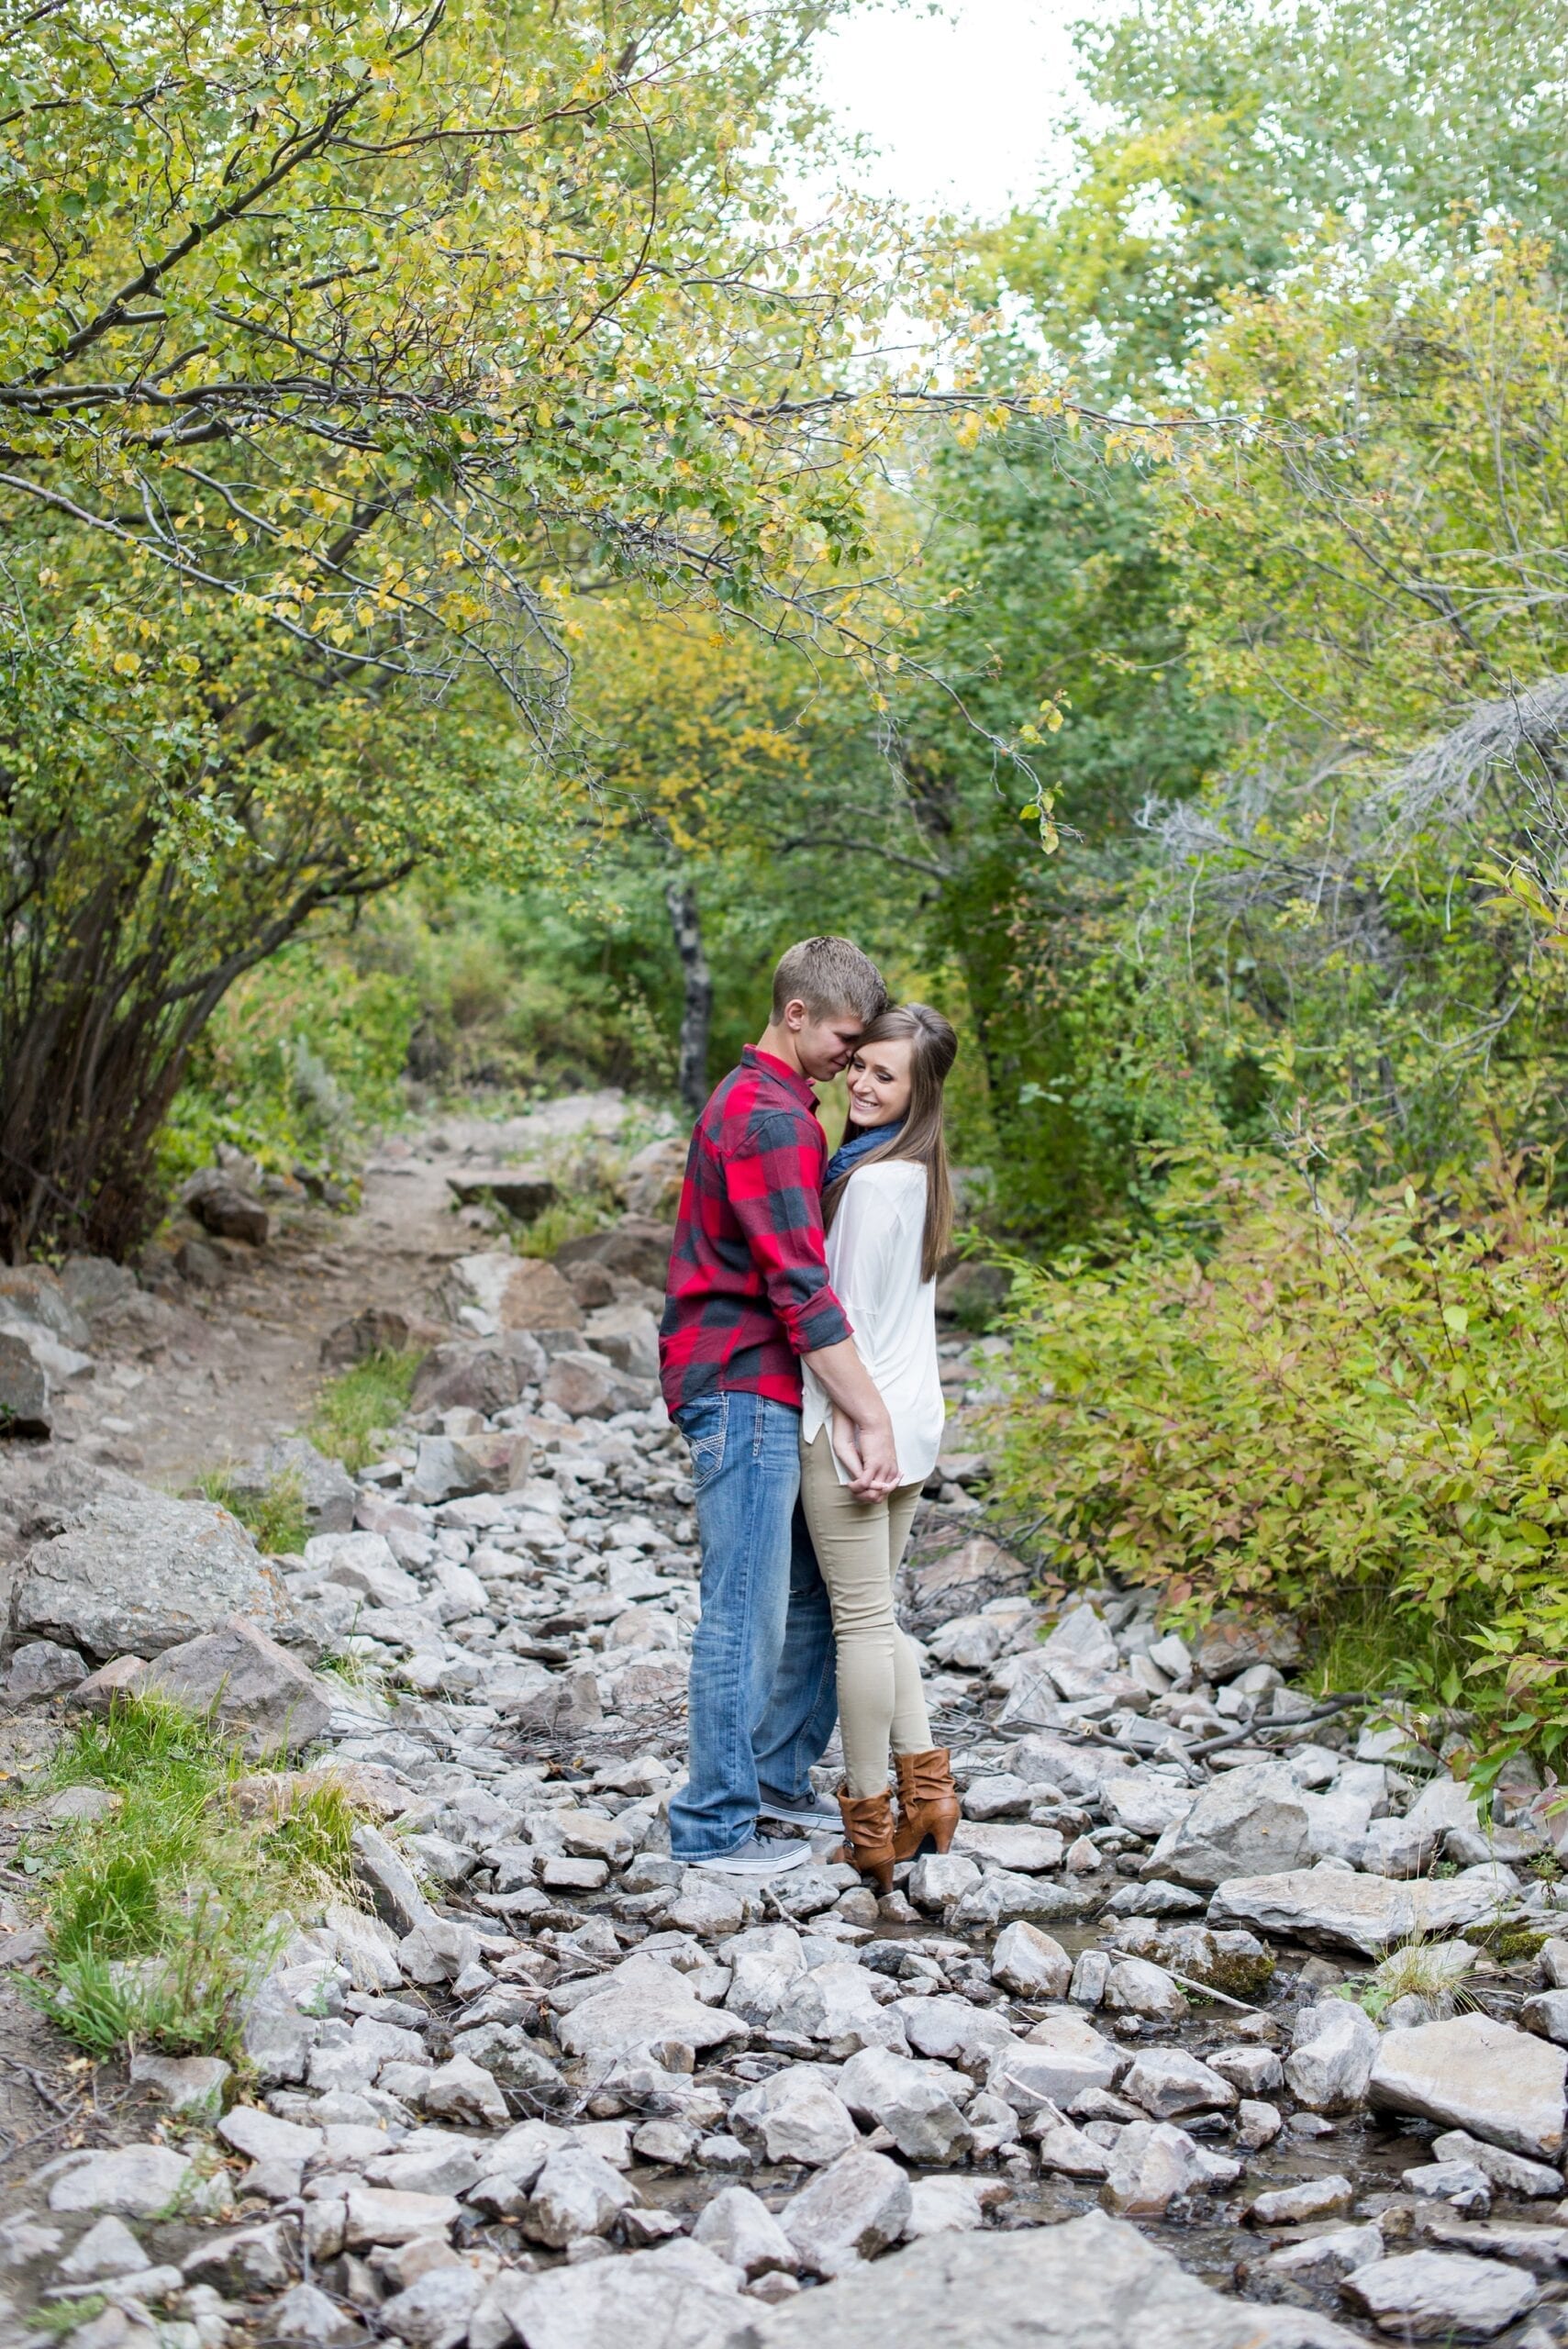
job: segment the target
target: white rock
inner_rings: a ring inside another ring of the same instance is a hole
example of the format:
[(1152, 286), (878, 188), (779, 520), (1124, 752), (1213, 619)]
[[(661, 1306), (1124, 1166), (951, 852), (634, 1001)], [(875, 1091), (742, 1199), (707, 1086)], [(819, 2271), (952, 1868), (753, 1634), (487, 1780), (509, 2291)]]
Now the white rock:
[(1147, 1874), (1205, 1889), (1224, 1885), (1228, 1879), (1296, 1868), (1310, 1855), (1309, 1822), (1302, 1795), (1287, 1769), (1272, 1762), (1240, 1768), (1211, 1780), (1185, 1814), (1165, 1830), (1145, 1866)]
[(109, 2277), (125, 2277), (146, 2269), (152, 2264), (139, 2242), (118, 2216), (110, 2214), (98, 2221), (81, 2239), (72, 2253), (61, 2265), (61, 2274), (72, 2281), (94, 2281)]
[(424, 2087), (422, 2106), (431, 2116), (486, 2126), (505, 2126), (509, 2114), (506, 2099), (494, 2076), (462, 2054), (456, 2054), (444, 2065), (433, 2070)]
[(1019, 1920), (1003, 1929), (996, 1941), (990, 1959), (993, 1978), (1018, 1996), (1034, 1998), (1061, 1999), (1066, 1998), (1073, 1973), (1072, 1962), (1059, 1943), (1029, 1922)]
[(952, 2090), (967, 2094), (970, 2084), (940, 2065), (913, 2061), (883, 2049), (865, 2049), (844, 2065), (840, 2093), (851, 2114), (886, 2128), (906, 2160), (937, 2165), (962, 2159), (973, 2147), (973, 2138)]
[(1564, 2136), (1564, 2078), (1568, 2059), (1562, 2049), (1477, 2012), (1385, 2033), (1379, 2043), (1369, 2084), (1370, 2100), (1375, 2109), (1413, 2114), (1460, 2129), (1534, 2161), (1561, 2159)]
[(804, 2266), (826, 2277), (839, 2275), (899, 2240), (913, 2210), (909, 2183), (901, 2167), (885, 2156), (860, 2147), (846, 2153), (817, 2175), (786, 2204), (778, 2216)]
[(526, 2236), (549, 2247), (561, 2249), (581, 2236), (606, 2234), (621, 2210), (640, 2201), (640, 2195), (612, 2165), (592, 2152), (569, 2145), (549, 2154), (520, 2222)]
[(1019, 1874), (1045, 1873), (1061, 1865), (1064, 1848), (1064, 1837), (1053, 1828), (1003, 1821), (986, 1823), (963, 1821), (955, 1832), (952, 1853)]
[(469, 2349), (499, 2349), (518, 2339), (529, 2349), (605, 2349), (625, 2343), (668, 2344), (668, 2349), (721, 2349), (740, 2326), (744, 2304), (737, 2302), (740, 2274), (702, 2244), (678, 2239), (656, 2249), (559, 2267), (545, 2276), (502, 2271), (470, 2319)]
[(1539, 2299), (1539, 2287), (1533, 2278), (1498, 2262), (1428, 2250), (1377, 2261), (1349, 2273), (1340, 2288), (1350, 2304), (1373, 2318), (1379, 2327), (1404, 2341), (1489, 2339), (1519, 2318)]
[(1562, 2172), (1547, 2164), (1534, 2161), (1484, 2142), (1457, 2128), (1439, 2135), (1434, 2141), (1431, 2151), (1438, 2161), (1462, 2161), (1473, 2164), (1502, 2192), (1523, 2199), (1562, 2196), (1563, 2183)]
[(814, 1967), (795, 1979), (774, 2015), (774, 2029), (824, 2044), (836, 2054), (846, 2055), (866, 2046), (884, 2046), (907, 2054), (907, 2043), (898, 2013), (880, 2006), (871, 1987), (871, 1976), (859, 1965), (833, 1962)]
[(1131, 2065), (1121, 2083), (1121, 2093), (1158, 2120), (1166, 2121), (1188, 2113), (1232, 2109), (1238, 2101), (1235, 2087), (1195, 2056), (1180, 2048), (1155, 2048), (1145, 2053)]
[(904, 2231), (904, 2238), (907, 2243), (935, 2234), (974, 2231), (983, 2225), (984, 2213), (977, 2189), (970, 2180), (956, 2176), (917, 2177), (910, 2185), (911, 2210)]
[(1379, 2043), (1376, 2028), (1361, 2008), (1347, 2000), (1328, 1998), (1297, 2014), (1293, 2033), (1293, 2052), (1284, 2066), (1284, 2076), (1296, 2099), (1311, 2110), (1327, 2115), (1349, 2112), (1363, 2102)]
[(376, 2309), (377, 2321), (395, 2338), (409, 2344), (411, 2349), (455, 2349), (467, 2339), (471, 2317), (484, 2286), (476, 2269), (460, 2264), (431, 2268)]
[(1095, 1896), (1077, 1880), (1055, 1881), (995, 1866), (954, 1905), (947, 1919), (955, 1931), (994, 1930), (1018, 1917), (1044, 1924), (1079, 1916), (1095, 1905)]
[(258, 2162), (274, 2158), (301, 2162), (309, 2161), (323, 2152), (326, 2141), (321, 2130), (289, 2121), (254, 2106), (236, 2105), (217, 2121), (217, 2134), (229, 2145)]
[(1274, 2093), (1284, 2085), (1284, 2074), (1279, 2057), (1271, 2047), (1251, 2044), (1231, 2046), (1210, 2052), (1206, 2060), (1223, 2077), (1229, 2080), (1242, 2095), (1256, 2098)]
[(928, 1854), (914, 1863), (907, 1883), (907, 1896), (916, 1907), (931, 1913), (943, 1913), (954, 1907), (964, 1894), (979, 1885), (983, 1873), (975, 1859), (950, 1852), (946, 1854)]
[(799, 2263), (795, 2249), (773, 2213), (755, 2193), (740, 2185), (723, 2188), (704, 2206), (693, 2229), (692, 2240), (705, 2246), (749, 2278), (769, 2272), (794, 2272)]
[(1184, 2021), (1190, 2009), (1183, 1991), (1165, 1969), (1149, 1961), (1134, 1957), (1120, 1960), (1112, 1966), (1106, 1984), (1102, 2004), (1108, 2009), (1171, 2022)]
[(1058, 2173), (1084, 2180), (1104, 2180), (1109, 2172), (1109, 2154), (1088, 2135), (1051, 2108), (1045, 2108), (1029, 2121), (1029, 2134), (1036, 2139), (1039, 2162), (1042, 2172)]
[(889, 2010), (900, 2019), (909, 2047), (917, 2054), (940, 2062), (954, 2063), (973, 2073), (984, 2073), (998, 2050), (1017, 2044), (1017, 2034), (1000, 2014), (953, 1996), (939, 1995), (927, 1998), (899, 1998)]
[(1328, 2286), (1356, 2268), (1364, 2267), (1381, 2258), (1384, 2247), (1381, 2233), (1374, 2224), (1337, 2228), (1286, 2245), (1268, 2255), (1262, 2264), (1264, 2274), (1307, 2286)]
[(382, 2189), (353, 2184), (346, 2189), (343, 2199), (342, 2244), (350, 2250), (373, 2245), (396, 2245), (426, 2235), (448, 2233), (461, 2213), (457, 2200), (451, 2196)]
[(859, 2141), (849, 2110), (815, 2065), (795, 2065), (778, 2072), (741, 2094), (730, 2108), (730, 2125), (743, 2140), (760, 2139), (766, 2160), (773, 2163), (797, 2162), (815, 2167), (829, 2165)]
[(50, 2187), (49, 2204), (53, 2212), (104, 2211), (128, 2217), (153, 2218), (172, 2204), (193, 2176), (190, 2160), (170, 2147), (141, 2143), (95, 2154), (56, 2177)]
[(776, 1925), (751, 1930), (731, 1936), (723, 1953), (731, 1968), (731, 1981), (724, 2000), (725, 2007), (756, 2028), (768, 2028), (796, 1977), (806, 1970), (800, 1935), (791, 1926)]
[(364, 2337), (359, 2321), (317, 2288), (303, 2283), (295, 2286), (268, 2310), (269, 2322), (279, 2339), (309, 2342), (315, 2349), (349, 2349), (349, 2344), (361, 2343)]
[(1485, 2219), (1490, 2211), (1492, 2196), (1490, 2181), (1477, 2165), (1465, 2161), (1448, 2160), (1416, 2165), (1402, 2171), (1401, 2179), (1406, 2190), (1423, 2199), (1447, 2202), (1464, 2217)]
[(1197, 1790), (1187, 1784), (1163, 1776), (1152, 1771), (1140, 1771), (1134, 1775), (1106, 1779), (1099, 1797), (1113, 1823), (1144, 1839), (1156, 1840), (1186, 1819), (1197, 1798)]
[(1393, 1944), (1408, 1940), (1436, 1941), (1496, 1916), (1504, 1892), (1494, 1872), (1479, 1870), (1453, 1878), (1401, 1882), (1375, 1876), (1352, 1874), (1329, 1864), (1318, 1867), (1223, 1881), (1212, 1896), (1207, 1913), (1209, 1926), (1243, 1926), (1266, 1934), (1301, 1940), (1312, 1946), (1380, 1958)]
[(1127, 2067), (1128, 2059), (1073, 2009), (1062, 2009), (1047, 2015), (1024, 2042), (998, 2050), (987, 2069), (986, 2088), (1026, 2117), (1046, 2105), (1063, 2108), (1086, 2090), (1111, 2088)]
[(1240, 2164), (1208, 2152), (1184, 2130), (1164, 2122), (1133, 2122), (1125, 2127), (1111, 2152), (1102, 2195), (1108, 2209), (1129, 2218), (1157, 2218), (1162, 2216), (1173, 2201), (1195, 2192), (1207, 2191), (1233, 2183), (1240, 2172)]
[(699, 2051), (746, 2037), (746, 2025), (736, 2017), (701, 2004), (682, 1976), (652, 1957), (634, 1954), (606, 1976), (593, 1996), (577, 2005), (557, 2024), (557, 2038), (565, 2054), (606, 2061), (638, 2049), (673, 2042)]

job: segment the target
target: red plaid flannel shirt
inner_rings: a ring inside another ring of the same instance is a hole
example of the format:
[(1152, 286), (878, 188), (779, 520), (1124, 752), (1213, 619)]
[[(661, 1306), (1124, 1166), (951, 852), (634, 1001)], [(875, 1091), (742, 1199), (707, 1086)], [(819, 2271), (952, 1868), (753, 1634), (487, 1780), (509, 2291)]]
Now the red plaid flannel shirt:
[(713, 1092), (693, 1132), (673, 1247), (660, 1341), (662, 1392), (669, 1411), (723, 1389), (755, 1392), (798, 1408), (802, 1397), (798, 1356), (851, 1337), (851, 1324), (827, 1280), (820, 1195), (828, 1154), (811, 1085), (773, 1056), (748, 1045), (739, 1066)]

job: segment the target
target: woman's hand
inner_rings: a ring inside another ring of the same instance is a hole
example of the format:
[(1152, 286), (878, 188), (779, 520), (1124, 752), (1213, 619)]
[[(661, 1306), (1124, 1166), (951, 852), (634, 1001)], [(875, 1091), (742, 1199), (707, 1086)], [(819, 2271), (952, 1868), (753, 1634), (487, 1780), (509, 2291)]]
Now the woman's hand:
[(834, 1408), (831, 1417), (831, 1441), (836, 1456), (844, 1467), (851, 1484), (858, 1482), (863, 1475), (863, 1464), (855, 1421), (841, 1408)]

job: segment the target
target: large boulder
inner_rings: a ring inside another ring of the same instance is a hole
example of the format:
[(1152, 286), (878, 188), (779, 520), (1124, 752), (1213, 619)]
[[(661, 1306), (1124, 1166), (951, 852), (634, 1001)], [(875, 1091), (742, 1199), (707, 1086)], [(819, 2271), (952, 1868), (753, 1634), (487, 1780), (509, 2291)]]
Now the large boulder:
[(1210, 1891), (1235, 1877), (1251, 1877), (1302, 1867), (1312, 1855), (1309, 1812), (1286, 1768), (1277, 1764), (1261, 1764), (1231, 1771), (1213, 1779), (1186, 1811), (1167, 1827), (1142, 1869), (1146, 1876)]
[(884, 2349), (889, 2342), (906, 2349), (1360, 2349), (1356, 2335), (1310, 2310), (1269, 2307), (1220, 2296), (1127, 2222), (1094, 2211), (1063, 2223), (1002, 2233), (933, 2235), (782, 2306), (738, 2323), (726, 2349)]
[(270, 1232), (267, 1209), (228, 1173), (218, 1167), (204, 1168), (190, 1179), (182, 1192), (182, 1202), (198, 1223), (214, 1235), (259, 1246), (264, 1244)]
[(131, 1652), (146, 1658), (223, 1627), (237, 1615), (275, 1633), (287, 1622), (289, 1608), (282, 1579), (228, 1511), (208, 1501), (179, 1500), (112, 1473), (75, 1471), (34, 1481), (29, 1491), (6, 1496), (21, 1537), (49, 1531), (28, 1547), (18, 1573), (12, 1620), (17, 1634), (53, 1638), (102, 1662)]
[(426, 1355), (415, 1377), (410, 1406), (417, 1411), (471, 1408), (489, 1419), (517, 1402), (522, 1386), (517, 1358), (495, 1343), (466, 1344), (461, 1342), (440, 1345)]
[(1437, 1939), (1493, 1919), (1510, 1894), (1506, 1873), (1480, 1866), (1451, 1879), (1401, 1880), (1357, 1874), (1329, 1865), (1240, 1878), (1220, 1884), (1207, 1911), (1210, 1926), (1240, 1925), (1262, 1933), (1299, 1940), (1316, 1947), (1381, 1958), (1393, 1944), (1414, 1939)]
[(1480, 2013), (1386, 2032), (1379, 2044), (1368, 2086), (1373, 2108), (1424, 2118), (1468, 2133), (1532, 2160), (1561, 2162), (1564, 2140), (1564, 2082), (1568, 2055), (1562, 2048)]
[(220, 1722), (241, 1732), (251, 1751), (268, 1753), (299, 1750), (325, 1731), (332, 1709), (308, 1671), (256, 1626), (236, 1617), (221, 1630), (165, 1651), (144, 1666), (131, 1685), (136, 1692), (161, 1693), (191, 1712), (214, 1715)]
[(664, 1288), (674, 1234), (673, 1223), (639, 1215), (628, 1215), (616, 1226), (567, 1241), (556, 1252), (554, 1262), (563, 1273), (579, 1263), (593, 1262), (656, 1291)]

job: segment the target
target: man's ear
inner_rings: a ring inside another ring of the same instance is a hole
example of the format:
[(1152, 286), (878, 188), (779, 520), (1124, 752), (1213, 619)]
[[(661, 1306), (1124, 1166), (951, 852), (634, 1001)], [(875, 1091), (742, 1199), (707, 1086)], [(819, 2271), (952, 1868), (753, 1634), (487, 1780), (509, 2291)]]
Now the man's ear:
[(792, 1032), (797, 1032), (808, 1022), (808, 1008), (802, 999), (795, 998), (789, 1001), (784, 1008), (783, 1023)]

